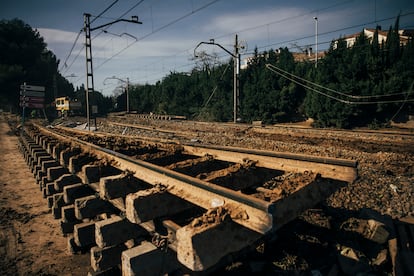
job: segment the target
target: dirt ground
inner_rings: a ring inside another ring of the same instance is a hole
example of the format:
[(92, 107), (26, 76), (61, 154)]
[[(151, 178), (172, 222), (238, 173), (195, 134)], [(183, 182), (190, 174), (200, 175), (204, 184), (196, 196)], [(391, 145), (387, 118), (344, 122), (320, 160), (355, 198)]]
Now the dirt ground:
[[(356, 133), (317, 133), (300, 129), (294, 130), (281, 127), (272, 129), (238, 125), (186, 122), (168, 122), (156, 121), (148, 122), (148, 130), (109, 126), (102, 120), (100, 127), (101, 131), (141, 136), (189, 141), (295, 153), (304, 153), (312, 155), (358, 160), (359, 177), (355, 182), (341, 188), (323, 203), (308, 211), (278, 231), (276, 240), (251, 253), (241, 262), (237, 260), (214, 274), (224, 275), (341, 275), (338, 271), (344, 267), (354, 272), (348, 274), (366, 273), (363, 275), (389, 275), (392, 270), (390, 256), (386, 257), (388, 248), (388, 243), (373, 243), (361, 236), (361, 227), (367, 215), (364, 211), (369, 210), (368, 215), (373, 213), (384, 215), (390, 219), (414, 216), (414, 207), (412, 199), (414, 195), (414, 145), (409, 137), (398, 138)], [(88, 253), (81, 255), (71, 255), (67, 250), (67, 239), (61, 234), (59, 220), (54, 220), (30, 171), (17, 147), (18, 139), (8, 126), (6, 117), (0, 116), (0, 275), (86, 275), (90, 269), (90, 259)], [(352, 264), (343, 264), (344, 254), (358, 255), (360, 268)], [(166, 129), (171, 132), (157, 133), (155, 128)], [(135, 119), (129, 123), (136, 123)]]
[(0, 270), (2, 275), (86, 275), (90, 267), (90, 260), (84, 255), (72, 255), (66, 252), (67, 239), (61, 234), (59, 220), (54, 220), (40, 191), (31, 172), (18, 148), (18, 137), (11, 131), (4, 117), (0, 115), (0, 233)]

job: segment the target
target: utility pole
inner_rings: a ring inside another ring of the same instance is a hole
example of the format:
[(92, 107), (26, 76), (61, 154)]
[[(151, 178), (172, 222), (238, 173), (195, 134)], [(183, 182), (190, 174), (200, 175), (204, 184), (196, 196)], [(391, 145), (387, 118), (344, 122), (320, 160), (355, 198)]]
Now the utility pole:
[(86, 84), (86, 107), (87, 119), (88, 129), (90, 132), (90, 110), (89, 93), (94, 93), (94, 83), (93, 72), (92, 55), (91, 32), (92, 31), (108, 26), (121, 21), (126, 22), (138, 24), (143, 24), (139, 21), (137, 16), (132, 16), (131, 20), (125, 19), (118, 19), (114, 21), (101, 25), (97, 27), (91, 28), (90, 23), (90, 14), (86, 13), (84, 15), (84, 24), (85, 38), (86, 60), (86, 77), (87, 75)]
[(84, 16), (84, 23), (85, 39), (86, 61), (86, 97), (85, 95), (86, 102), (87, 124), (89, 132), (90, 130), (90, 108), (89, 97), (90, 93), (93, 93), (94, 89), (93, 67), (92, 60), (92, 48), (91, 41), (90, 18), (90, 14), (85, 13)]
[(126, 89), (125, 87), (126, 97), (126, 113), (128, 113), (130, 112), (129, 101), (129, 77), (126, 78), (126, 81), (122, 79), (115, 76), (111, 76), (113, 77), (109, 77), (105, 78), (103, 83), (105, 86), (105, 81), (109, 79), (115, 79), (120, 81), (124, 83), (126, 83)]
[(127, 77), (126, 86), (126, 111), (128, 115), (130, 112), (129, 97), (129, 77)]
[(240, 81), (239, 77), (240, 71), (240, 58), (239, 49), (238, 36), (236, 33), (235, 37), (234, 52), (234, 88), (234, 92), (233, 115), (234, 123), (236, 123), (238, 118), (240, 104), (239, 100), (240, 94)]
[(235, 38), (234, 51), (233, 53), (228, 50), (221, 45), (217, 43), (215, 43), (214, 39), (212, 39), (208, 42), (201, 42), (195, 47), (194, 52), (194, 56), (197, 57), (196, 50), (200, 45), (204, 44), (215, 45), (219, 47), (229, 54), (229, 55), (233, 57), (234, 66), (233, 91), (233, 122), (237, 124), (237, 117), (239, 113), (240, 105), (239, 99), (240, 95), (239, 72), (240, 74), (240, 55), (239, 50), (244, 48), (244, 46), (239, 45), (238, 39), (238, 35), (236, 34)]
[(314, 17), (315, 23), (315, 68), (317, 68), (318, 60), (318, 18), (316, 17)]

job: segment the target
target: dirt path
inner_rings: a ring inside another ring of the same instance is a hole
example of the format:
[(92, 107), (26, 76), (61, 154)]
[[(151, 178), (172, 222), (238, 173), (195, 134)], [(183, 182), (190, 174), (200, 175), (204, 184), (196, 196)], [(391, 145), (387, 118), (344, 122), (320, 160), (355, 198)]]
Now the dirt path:
[(34, 178), (17, 147), (18, 139), (11, 131), (4, 116), (0, 116), (0, 270), (2, 275), (86, 275), (90, 267), (89, 257), (85, 255), (72, 255), (66, 252), (67, 239), (61, 235), (59, 221), (53, 219), (46, 202)]

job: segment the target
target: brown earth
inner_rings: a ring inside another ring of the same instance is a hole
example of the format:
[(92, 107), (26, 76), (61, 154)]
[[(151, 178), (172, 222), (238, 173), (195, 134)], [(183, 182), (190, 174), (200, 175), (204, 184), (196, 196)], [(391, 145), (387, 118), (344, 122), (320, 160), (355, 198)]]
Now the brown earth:
[(10, 129), (4, 116), (0, 116), (0, 235), (0, 270), (2, 275), (86, 275), (90, 267), (89, 259), (83, 255), (72, 255), (66, 252), (67, 239), (61, 234), (59, 221), (53, 219), (50, 211), (31, 172), (18, 148), (18, 137)]
[[(386, 275), (393, 272), (387, 243), (380, 244), (367, 240), (363, 237), (364, 229), (360, 227), (368, 219), (373, 216), (380, 216), (388, 220), (414, 216), (414, 205), (412, 199), (414, 195), (414, 145), (412, 137), (389, 137), (375, 134), (327, 131), (309, 132), (305, 129), (271, 128), (253, 128), (248, 125), (184, 122), (147, 121), (131, 119), (130, 123), (140, 123), (153, 131), (108, 125), (105, 120), (98, 120), (100, 130), (119, 134), (136, 135), (152, 138), (174, 139), (178, 141), (195, 142), (295, 153), (305, 153), (311, 155), (350, 159), (358, 161), (359, 177), (355, 182), (341, 188), (314, 209), (308, 211), (278, 231), (276, 240), (257, 248), (244, 259), (235, 261), (216, 274), (299, 275), (328, 275), (336, 275), (346, 269), (348, 274), (365, 273), (373, 273), (377, 275)], [(85, 275), (89, 269), (89, 257), (84, 255), (71, 255), (66, 252), (66, 239), (60, 232), (59, 222), (52, 217), (34, 179), (17, 148), (18, 139), (6, 124), (6, 119), (2, 117), (0, 128), (0, 214), (1, 221), (0, 236), (0, 270), (9, 275)], [(347, 265), (342, 256), (352, 256), (359, 260), (356, 264)], [(167, 129), (164, 133), (155, 131), (157, 129)], [(122, 118), (120, 122), (127, 122), (127, 118)]]

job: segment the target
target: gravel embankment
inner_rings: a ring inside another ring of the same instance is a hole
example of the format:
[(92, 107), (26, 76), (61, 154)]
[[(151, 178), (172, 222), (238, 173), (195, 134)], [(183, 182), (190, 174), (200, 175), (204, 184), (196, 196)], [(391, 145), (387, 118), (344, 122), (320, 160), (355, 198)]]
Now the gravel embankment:
[(138, 123), (154, 129), (173, 130), (175, 134), (157, 132), (139, 129), (110, 125), (103, 123), (100, 130), (108, 132), (156, 138), (168, 138), (186, 142), (195, 141), (202, 143), (277, 151), (347, 159), (358, 161), (358, 178), (355, 182), (343, 187), (327, 199), (327, 205), (336, 208), (342, 208), (353, 211), (368, 208), (390, 216), (394, 218), (399, 218), (407, 216), (414, 216), (414, 136), (386, 135), (372, 133), (350, 132), (340, 132), (332, 130), (311, 130), (304, 128), (253, 128), (248, 125), (238, 125), (210, 123), (199, 123), (183, 121), (169, 121), (129, 120), (124, 118), (118, 122)]

